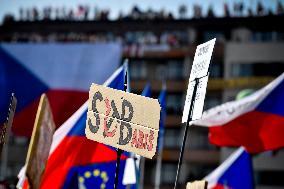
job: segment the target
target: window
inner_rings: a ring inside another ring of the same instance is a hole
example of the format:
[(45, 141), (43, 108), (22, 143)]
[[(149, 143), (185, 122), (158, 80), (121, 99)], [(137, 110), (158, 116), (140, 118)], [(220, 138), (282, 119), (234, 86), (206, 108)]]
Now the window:
[(215, 149), (215, 147), (209, 143), (208, 136), (208, 130), (202, 130), (198, 127), (193, 127), (190, 132), (191, 132), (190, 137), (189, 144), (189, 148), (194, 150), (207, 149)]
[(171, 60), (173, 61), (169, 61), (168, 64), (168, 79), (183, 79), (183, 63), (179, 61), (177, 61)]
[(264, 42), (277, 41), (281, 40), (281, 37), (283, 40), (282, 36), (283, 38), (283, 33), (275, 32), (254, 32), (252, 36), (252, 40), (256, 42)]
[(173, 94), (168, 94), (167, 97), (167, 113), (170, 114), (180, 114), (182, 113), (183, 105), (183, 99), (181, 95)]
[[(223, 65), (220, 63), (213, 63), (212, 65), (211, 63), (210, 70), (210, 78), (220, 78), (222, 77), (223, 69)], [(213, 62), (215, 62), (214, 60)]]
[(145, 79), (147, 75), (147, 73), (146, 64), (143, 62), (131, 62), (129, 66), (130, 71), (130, 75), (131, 79)]
[(210, 40), (214, 38), (216, 38), (219, 40), (216, 42), (225, 42), (226, 40), (225, 34), (223, 32), (219, 31), (205, 31), (203, 34), (203, 41), (205, 42)]
[(176, 164), (171, 164), (167, 163), (169, 164), (164, 163), (162, 166), (161, 177), (161, 183), (170, 184), (174, 183), (176, 174), (176, 170), (177, 168)]
[(171, 129), (167, 128), (166, 130), (165, 128), (164, 139), (167, 139), (165, 140), (164, 141), (164, 148), (179, 148), (180, 146), (182, 141), (181, 140), (182, 138), (180, 130), (175, 128), (173, 129)]
[(214, 96), (216, 95), (212, 96), (214, 95), (209, 95), (209, 92), (207, 96), (208, 97), (206, 97), (204, 106), (204, 110), (207, 110), (216, 106), (220, 105), (222, 103), (222, 99), (221, 95), (219, 96)]
[(167, 76), (167, 66), (163, 64), (159, 64), (159, 66), (158, 64), (155, 70), (155, 78), (162, 81), (165, 80), (166, 80)]
[(245, 64), (233, 64), (231, 68), (231, 73), (232, 77), (240, 77), (259, 76), (271, 76), (275, 77), (280, 75), (283, 72), (284, 68), (284, 63), (259, 63), (247, 64), (243, 63)]
[(245, 77), (252, 76), (253, 72), (252, 69), (252, 65), (250, 64), (233, 64), (231, 68), (231, 73), (232, 77)]

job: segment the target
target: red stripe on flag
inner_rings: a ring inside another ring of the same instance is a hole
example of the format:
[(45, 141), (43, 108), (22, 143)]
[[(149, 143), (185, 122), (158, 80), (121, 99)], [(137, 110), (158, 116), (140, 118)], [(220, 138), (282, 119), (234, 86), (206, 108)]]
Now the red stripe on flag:
[(218, 184), (213, 187), (209, 189), (234, 189), (225, 185)]
[[(66, 136), (63, 140), (50, 156), (48, 160), (47, 164), (42, 180), (40, 189), (61, 188), (70, 169), (74, 166), (85, 165), (95, 163), (100, 163), (112, 161), (115, 161), (117, 156), (115, 151), (108, 147), (104, 145), (90, 140), (85, 137), (79, 136), (71, 136), (73, 137)], [(123, 154), (121, 159), (127, 159)]]
[[(55, 123), (58, 128), (61, 125), (76, 111), (77, 111), (80, 106), (87, 101), (88, 97), (88, 92), (75, 91), (67, 90), (48, 90), (47, 94), (51, 107)], [(15, 115), (15, 117), (12, 130), (13, 134), (20, 136), (27, 136), (27, 137), (31, 136), (37, 109), (39, 101), (39, 98), (38, 98), (20, 112)], [(22, 99), (17, 99), (20, 100)]]
[(88, 92), (77, 91), (59, 90), (50, 90), (47, 94), (47, 96), (49, 100), (54, 118), (55, 124), (58, 126), (62, 125), (66, 120), (82, 106), (88, 99)]
[(273, 150), (279, 148), (284, 147), (284, 117), (273, 114), (264, 113), (262, 112), (253, 111), (240, 116), (224, 125), (220, 126), (215, 126), (209, 127), (209, 138), (210, 142), (216, 145), (221, 146), (244, 146), (249, 153), (257, 153), (269, 150)]
[[(14, 118), (13, 123), (12, 131), (14, 135), (21, 136), (25, 136), (30, 137), (32, 132), (32, 128), (33, 128), (36, 115), (37, 109), (39, 103), (39, 99), (41, 98), (36, 98), (31, 104), (26, 107), (21, 111), (16, 113)], [(20, 100), (22, 99), (18, 99), (18, 101)]]

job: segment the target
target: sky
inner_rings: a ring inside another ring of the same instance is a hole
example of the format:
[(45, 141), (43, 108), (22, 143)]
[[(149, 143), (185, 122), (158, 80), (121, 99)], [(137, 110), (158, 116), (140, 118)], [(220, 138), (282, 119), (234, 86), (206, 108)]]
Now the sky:
[[(19, 16), (19, 11), (20, 7), (25, 9), (35, 7), (41, 10), (46, 6), (59, 7), (59, 8), (65, 6), (67, 10), (71, 8), (76, 9), (78, 5), (89, 5), (91, 8), (91, 14), (93, 11), (95, 6), (101, 9), (110, 9), (110, 18), (115, 19), (121, 10), (125, 14), (129, 12), (134, 5), (136, 5), (143, 10), (150, 8), (154, 10), (159, 10), (164, 9), (173, 13), (175, 17), (178, 17), (178, 8), (182, 3), (188, 7), (187, 16), (190, 17), (192, 16), (192, 8), (193, 4), (198, 4), (202, 6), (203, 11), (204, 15), (209, 5), (212, 5), (216, 15), (221, 17), (223, 13), (223, 3), (227, 2), (231, 8), (234, 1), (235, 2), (244, 2), (245, 7), (250, 7), (255, 8), (258, 1), (261, 1), (265, 7), (270, 9), (275, 10), (276, 5), (278, 0), (0, 0), (0, 21), (2, 21), (4, 14), (10, 13), (14, 15), (18, 18)], [(284, 0), (280, 0), (282, 3), (284, 6)]]

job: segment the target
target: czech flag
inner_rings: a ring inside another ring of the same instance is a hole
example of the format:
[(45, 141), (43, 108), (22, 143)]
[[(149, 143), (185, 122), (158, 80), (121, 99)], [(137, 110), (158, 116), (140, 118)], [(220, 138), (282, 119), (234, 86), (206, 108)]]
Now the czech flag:
[[(92, 141), (86, 138), (85, 134), (85, 130), (87, 117), (87, 101), (79, 110), (58, 129), (54, 135), (54, 139), (51, 148), (50, 155), (48, 159), (46, 168), (42, 178), (41, 189), (58, 188), (62, 188), (64, 181), (69, 182), (65, 179), (68, 179), (67, 175), (72, 167), (83, 165), (98, 163), (103, 163), (108, 162), (115, 161), (117, 157), (116, 150), (113, 148), (97, 142)], [(124, 83), (125, 73), (124, 66), (121, 66), (103, 85), (113, 88), (121, 90), (125, 89), (124, 88)], [(122, 160), (128, 158), (124, 155), (122, 155)]]
[(251, 156), (242, 147), (237, 150), (215, 170), (204, 179), (208, 182), (208, 189), (254, 189), (253, 173)]
[(211, 143), (220, 146), (243, 146), (250, 153), (257, 153), (269, 150), (275, 150), (284, 147), (284, 91), (284, 73), (283, 73), (268, 85), (252, 94), (242, 99), (226, 103), (204, 112), (202, 119), (193, 122), (192, 124), (195, 125), (205, 126), (209, 127), (209, 139)]
[[(50, 103), (56, 127), (62, 125), (88, 98), (89, 85), (93, 82), (101, 84), (112, 74), (119, 65), (121, 58), (121, 45), (117, 43), (74, 44), (65, 44), (61, 43), (37, 44), (27, 43), (25, 44), (0, 44), (0, 124), (4, 123), (11, 93), (14, 93), (18, 100), (12, 131), (14, 135), (27, 136), (31, 136), (34, 121), (38, 104), (41, 94), (46, 93)], [(107, 52), (107, 56), (103, 55)]]
[[(117, 155), (115, 149), (100, 143), (92, 141), (86, 138), (85, 131), (87, 116), (87, 101), (61, 126), (56, 131), (54, 135), (47, 164), (41, 182), (41, 189), (48, 189), (53, 188), (57, 189), (62, 188), (68, 188), (74, 179), (74, 170), (78, 170), (81, 175), (82, 168), (88, 170), (88, 165), (106, 163), (116, 161)], [(125, 71), (124, 66), (119, 67), (113, 74), (103, 85), (120, 90), (124, 90), (124, 83)], [(18, 177), (21, 183), (25, 175), (25, 171), (21, 171)], [(127, 156), (122, 153), (122, 161), (126, 160)], [(125, 170), (123, 166), (121, 170)], [(22, 185), (20, 182), (18, 186)], [(100, 165), (99, 167), (103, 169)]]

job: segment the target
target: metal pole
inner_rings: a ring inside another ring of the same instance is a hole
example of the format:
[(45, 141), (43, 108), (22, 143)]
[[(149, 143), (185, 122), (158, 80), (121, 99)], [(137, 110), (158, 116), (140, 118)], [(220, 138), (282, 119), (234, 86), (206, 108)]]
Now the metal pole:
[(197, 87), (199, 82), (199, 80), (197, 77), (195, 80), (195, 83), (192, 97), (190, 106), (190, 110), (188, 111), (190, 111), (189, 116), (187, 120), (184, 132), (183, 140), (180, 152), (178, 165), (175, 181), (174, 189), (176, 189), (177, 184), (179, 176), (180, 170), (180, 166), (181, 168), (184, 152), (187, 136), (189, 126), (189, 122), (192, 121), (192, 113), (194, 105), (194, 100), (196, 96)]
[(3, 148), (1, 159), (2, 160), (1, 163), (1, 179), (5, 179), (7, 175), (6, 174), (7, 170), (8, 156), (8, 152), (9, 138), (8, 140), (9, 136), (6, 140), (7, 143)]
[(162, 147), (158, 150), (160, 150), (159, 156), (157, 158), (156, 170), (155, 181), (155, 189), (159, 189), (160, 187), (161, 174), (162, 160), (163, 144), (163, 140), (160, 141), (160, 147)]
[[(115, 178), (114, 189), (117, 189), (118, 185), (119, 173), (120, 163), (120, 159), (123, 152), (124, 151), (118, 148), (117, 151), (116, 169)], [(127, 67), (123, 69), (125, 69), (124, 84), (124, 91), (127, 92), (128, 90), (128, 74), (127, 76), (128, 68), (128, 61), (126, 58), (124, 65), (124, 67)]]
[(119, 149), (117, 149), (117, 155), (116, 166), (115, 181), (114, 185), (114, 189), (117, 189), (118, 185), (119, 171), (120, 165), (120, 161), (121, 155), (123, 152), (123, 150)]
[(139, 184), (139, 189), (143, 189), (144, 185), (144, 177), (145, 163), (145, 158), (143, 157), (141, 157), (140, 162), (140, 174), (139, 181), (140, 179)]

